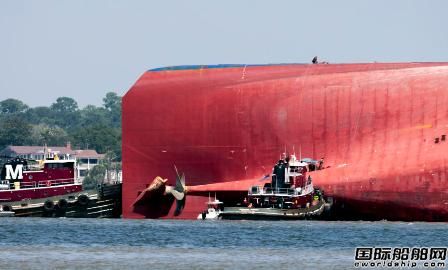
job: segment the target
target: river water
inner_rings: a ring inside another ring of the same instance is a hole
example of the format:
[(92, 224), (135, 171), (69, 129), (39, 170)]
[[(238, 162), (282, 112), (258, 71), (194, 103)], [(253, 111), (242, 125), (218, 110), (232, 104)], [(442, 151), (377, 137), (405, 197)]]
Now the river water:
[(448, 223), (366, 222), (283, 221), (191, 221), (157, 220), (93, 219), (0, 218), (0, 269), (180, 269), (352, 269), (354, 264), (355, 247), (375, 246), (380, 247), (431, 247), (448, 245)]

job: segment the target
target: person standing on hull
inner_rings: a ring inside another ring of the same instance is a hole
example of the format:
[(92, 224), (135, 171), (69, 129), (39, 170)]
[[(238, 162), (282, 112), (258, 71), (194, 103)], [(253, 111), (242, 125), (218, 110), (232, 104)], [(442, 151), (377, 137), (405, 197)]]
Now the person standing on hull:
[(320, 161), (319, 159), (318, 170), (320, 170), (324, 168), (323, 166), (324, 162), (324, 157), (321, 157)]

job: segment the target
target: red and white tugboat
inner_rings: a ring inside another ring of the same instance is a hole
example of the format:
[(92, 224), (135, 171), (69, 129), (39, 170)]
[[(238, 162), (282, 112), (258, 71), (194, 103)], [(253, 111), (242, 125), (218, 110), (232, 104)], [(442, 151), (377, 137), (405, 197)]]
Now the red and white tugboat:
[(55, 155), (49, 154), (44, 161), (27, 160), (19, 158), (14, 158), (6, 162), (3, 166), (0, 179), (0, 205), (4, 211), (11, 211), (13, 205), (27, 204), (36, 201), (40, 201), (50, 197), (55, 198), (65, 196), (82, 191), (82, 184), (77, 180), (76, 173), (76, 161), (73, 159), (60, 159)]
[(311, 177), (307, 174), (313, 164), (299, 161), (294, 154), (289, 157), (284, 156), (274, 167), (272, 177), (272, 182), (268, 183), (263, 186), (253, 186), (249, 189), (247, 198), (244, 199), (245, 207), (226, 207), (220, 216), (224, 219), (300, 219), (314, 218), (320, 216), (323, 212), (326, 205), (322, 194), (320, 190), (314, 188)]

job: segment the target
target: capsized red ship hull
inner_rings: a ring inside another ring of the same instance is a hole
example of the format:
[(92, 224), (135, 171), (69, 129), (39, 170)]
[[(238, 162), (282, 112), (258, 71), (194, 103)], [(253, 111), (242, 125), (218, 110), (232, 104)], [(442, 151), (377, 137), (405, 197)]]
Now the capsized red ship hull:
[[(325, 158), (325, 169), (311, 173), (314, 183), (335, 199), (335, 211), (345, 218), (404, 220), (448, 220), (447, 142), (445, 136), (448, 132), (448, 63), (374, 63), (370, 64), (301, 64), (242, 66), (193, 66), (157, 69), (144, 73), (123, 99), (123, 216), (127, 218), (194, 218), (204, 209), (209, 190), (221, 200), (237, 201), (242, 199), (251, 184), (260, 184), (264, 176), (270, 173), (279, 154), (286, 150), (300, 152), (302, 157)], [(163, 201), (151, 202), (137, 206), (132, 205), (139, 194), (158, 174), (174, 185), (175, 178), (174, 163), (186, 176), (187, 185), (191, 187), (182, 214), (174, 216), (175, 200), (168, 196)]]

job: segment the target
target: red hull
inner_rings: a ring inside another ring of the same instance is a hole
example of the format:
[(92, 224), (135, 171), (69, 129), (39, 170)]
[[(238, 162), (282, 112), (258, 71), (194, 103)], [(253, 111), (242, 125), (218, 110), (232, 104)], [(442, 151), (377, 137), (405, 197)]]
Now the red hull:
[(35, 188), (15, 190), (8, 190), (0, 191), (0, 204), (6, 204), (9, 202), (16, 202), (21, 201), (24, 199), (39, 199), (56, 196), (60, 196), (78, 192), (82, 191), (82, 184), (71, 184), (73, 185), (55, 186), (48, 187), (42, 188)]
[[(186, 174), (187, 185), (193, 186), (224, 182), (230, 183), (202, 189), (217, 192), (218, 199), (226, 201), (243, 196), (248, 188), (247, 181), (231, 183), (238, 180), (259, 179), (270, 172), (278, 154), (286, 147), (291, 151), (294, 144), (297, 153), (300, 148), (303, 157), (325, 158), (325, 165), (330, 167), (312, 174), (315, 185), (320, 186), (327, 194), (336, 197), (337, 208), (349, 217), (367, 217), (372, 219), (427, 220), (448, 220), (447, 141), (434, 142), (448, 132), (448, 63), (414, 63), (384, 64), (369, 64), (319, 65), (279, 65), (151, 71), (146, 72), (123, 98), (123, 216), (128, 218), (157, 217), (171, 218), (175, 206), (170, 198), (161, 206), (148, 205), (134, 208), (132, 204), (140, 191), (158, 174), (174, 184), (175, 175), (173, 164)], [(204, 208), (207, 197), (204, 193), (188, 194), (185, 210), (178, 218), (195, 218)]]

